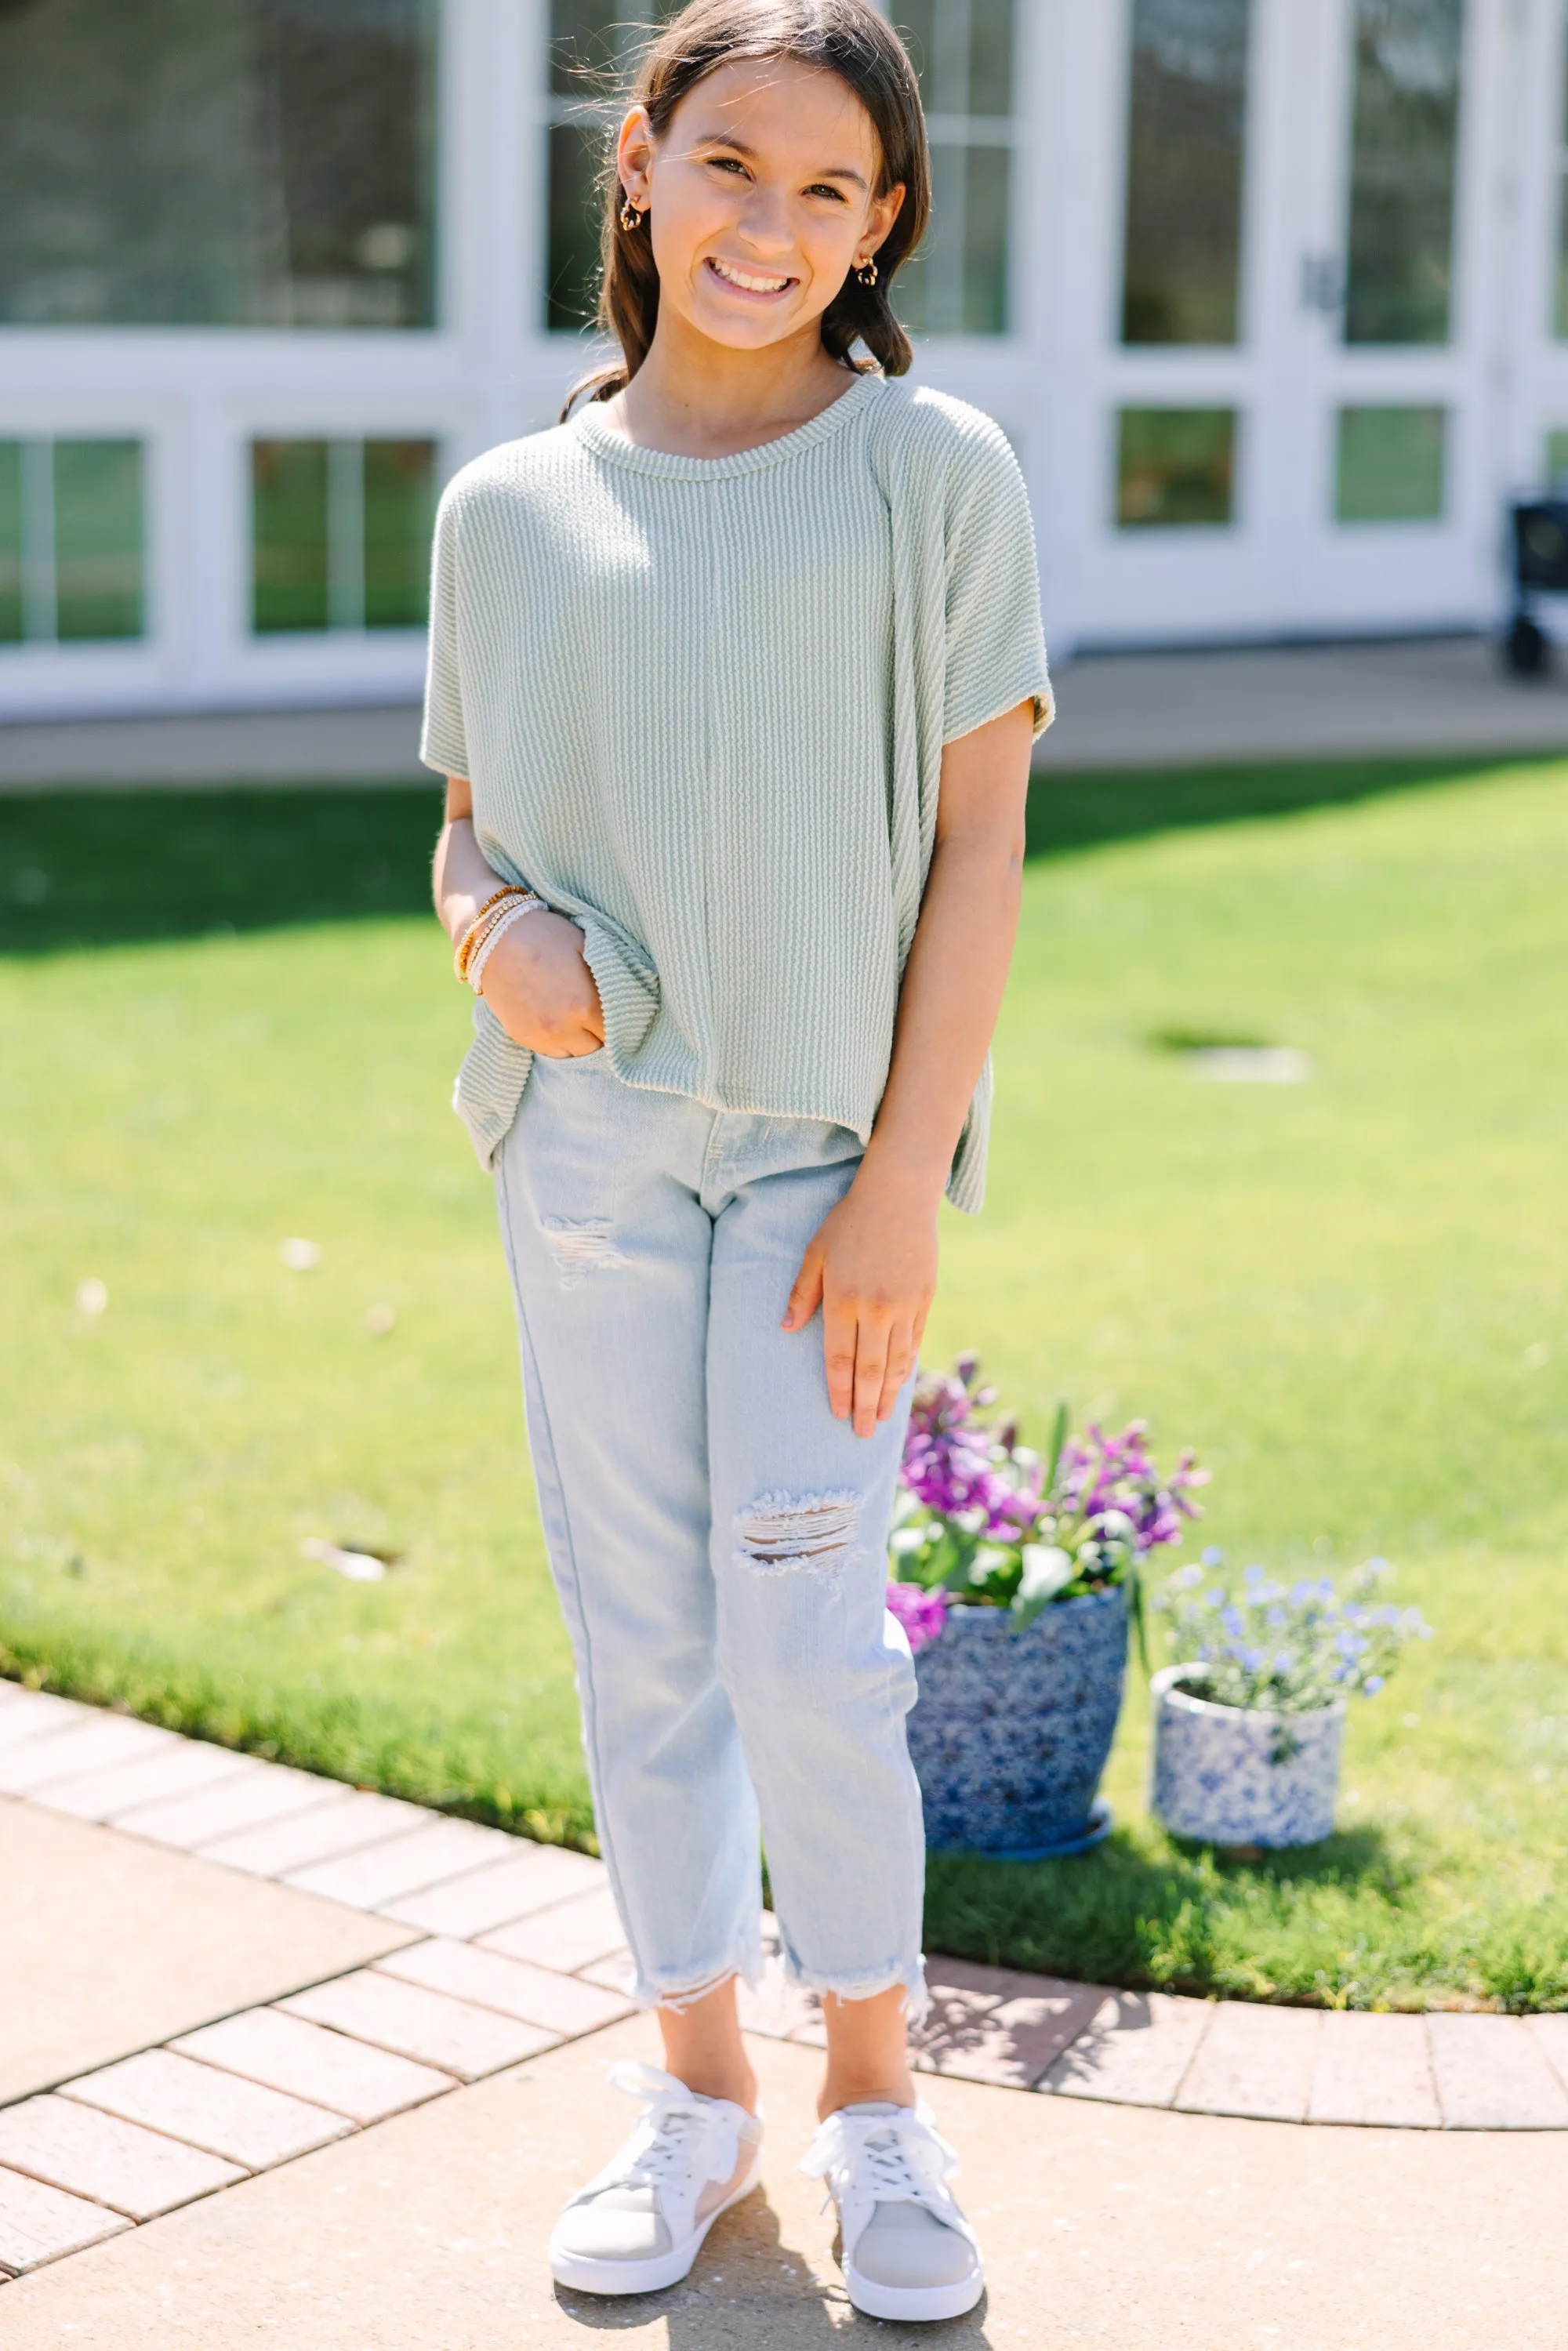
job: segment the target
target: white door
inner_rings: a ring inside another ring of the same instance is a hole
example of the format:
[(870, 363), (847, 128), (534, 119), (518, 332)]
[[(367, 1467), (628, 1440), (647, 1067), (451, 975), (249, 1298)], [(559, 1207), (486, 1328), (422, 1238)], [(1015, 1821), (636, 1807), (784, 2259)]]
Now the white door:
[(1264, 637), (1474, 625), (1498, 604), (1499, 389), (1489, 259), (1497, 246), (1496, 163), (1516, 103), (1513, 13), (1488, 0), (1117, 0), (1079, 40), (1080, 58), (1118, 131), (1102, 180), (1101, 293), (1065, 385), (1073, 453), (1065, 485), (1074, 638), (1091, 643)]

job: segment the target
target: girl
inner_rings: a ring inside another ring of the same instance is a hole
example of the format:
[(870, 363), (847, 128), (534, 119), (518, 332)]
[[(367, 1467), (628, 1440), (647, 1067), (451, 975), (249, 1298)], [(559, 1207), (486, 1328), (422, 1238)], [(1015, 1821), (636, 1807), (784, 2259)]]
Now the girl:
[(1030, 743), (1051, 716), (1027, 500), (1002, 434), (969, 407), (898, 384), (912, 358), (887, 291), (926, 223), (930, 166), (909, 59), (872, 0), (694, 0), (653, 43), (619, 137), (604, 235), (603, 319), (624, 355), (568, 423), (490, 453), (456, 475), (437, 521), (425, 760), (449, 778), (434, 897), (478, 1005), (455, 1102), (495, 1178), (520, 1323), (528, 1428), (550, 1558), (573, 1641), (598, 1829), (644, 2004), (656, 2007), (668, 2070), (618, 2069), (644, 2113), (619, 2156), (566, 2208), (549, 2245), (556, 2279), (601, 2294), (642, 2293), (685, 2278), (712, 2220), (756, 2183), (760, 2127), (734, 1990), (758, 1971), (761, 1843), (790, 1977), (821, 1995), (828, 2058), (810, 2170), (829, 2179), (853, 2304), (883, 2318), (946, 2318), (972, 2308), (983, 2287), (978, 2245), (946, 2183), (954, 2159), (915, 2098), (904, 2035), (922, 2001), (923, 1824), (903, 1723), (915, 1691), (907, 1644), (883, 1606), (886, 1538), (916, 1354), (936, 1279), (938, 1200), (980, 1206), (989, 1088), (987, 1053), (1017, 923)]

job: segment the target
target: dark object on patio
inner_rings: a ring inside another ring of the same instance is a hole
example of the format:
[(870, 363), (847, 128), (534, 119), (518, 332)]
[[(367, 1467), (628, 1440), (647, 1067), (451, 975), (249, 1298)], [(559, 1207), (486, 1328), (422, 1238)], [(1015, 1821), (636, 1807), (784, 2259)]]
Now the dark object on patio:
[(1568, 593), (1568, 500), (1548, 499), (1516, 504), (1512, 509), (1515, 601), (1513, 615), (1500, 643), (1505, 664), (1520, 677), (1541, 676), (1551, 664), (1551, 643), (1531, 611), (1532, 597), (1542, 593)]

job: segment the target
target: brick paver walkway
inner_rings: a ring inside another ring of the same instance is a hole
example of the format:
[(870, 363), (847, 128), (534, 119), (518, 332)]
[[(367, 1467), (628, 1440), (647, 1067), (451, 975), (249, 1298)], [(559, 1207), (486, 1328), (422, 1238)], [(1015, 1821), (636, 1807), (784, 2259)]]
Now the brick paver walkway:
[[(625, 2019), (624, 1954), (602, 1865), (0, 1681), (0, 1881), (8, 1888), (0, 1962), (0, 2277), (30, 2271)], [(1115, 1991), (936, 1958), (916, 2064), (932, 2074), (1058, 2098), (1276, 2122), (1457, 2131), (1568, 2131), (1568, 2016), (1333, 2014)], [(785, 1985), (776, 1959), (743, 2009), (750, 2032), (798, 2045), (821, 2041), (815, 2002)], [(156, 1932), (163, 1902), (174, 1944), (141, 1950), (134, 1935)]]

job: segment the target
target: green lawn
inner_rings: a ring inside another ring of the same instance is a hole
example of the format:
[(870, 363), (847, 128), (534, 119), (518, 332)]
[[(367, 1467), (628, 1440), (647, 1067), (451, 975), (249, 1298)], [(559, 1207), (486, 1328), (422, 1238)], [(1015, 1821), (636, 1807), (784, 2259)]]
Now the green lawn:
[[(998, 1046), (1000, 1112), (987, 1216), (950, 1219), (928, 1360), (971, 1343), (1036, 1432), (1064, 1391), (1081, 1417), (1148, 1416), (1162, 1450), (1195, 1442), (1215, 1472), (1203, 1538), (1285, 1570), (1387, 1552), (1438, 1635), (1352, 1724), (1340, 1836), (1298, 1859), (1246, 1866), (1173, 1845), (1145, 1815), (1145, 1709), (1130, 1703), (1108, 1779), (1120, 1826), (1096, 1855), (1033, 1868), (943, 1859), (933, 1871), (930, 1947), (1107, 1980), (1364, 2005), (1479, 1999), (1568, 2007), (1568, 1618), (1560, 1595), (1568, 1536), (1568, 1299), (1561, 1217), (1568, 1112), (1561, 1007), (1568, 998), (1568, 769), (1441, 773), (1427, 765), (1055, 782), (1037, 791), (1023, 940)], [(565, 1640), (550, 1597), (521, 1441), (514, 1341), (488, 1190), (445, 1103), (465, 1021), (437, 933), (415, 911), (435, 800), (418, 792), (0, 799), (0, 1666), (10, 1672), (553, 1838), (590, 1835)], [(1171, 1031), (1250, 1035), (1305, 1048), (1317, 1073), (1304, 1088), (1203, 1085), (1151, 1040)], [(404, 1554), (384, 1584), (352, 1585), (299, 1554), (311, 1534)], [(277, 1252), (290, 1234), (320, 1245), (316, 1271), (289, 1272)], [(89, 1276), (108, 1284), (108, 1311), (84, 1316), (75, 1292)]]

